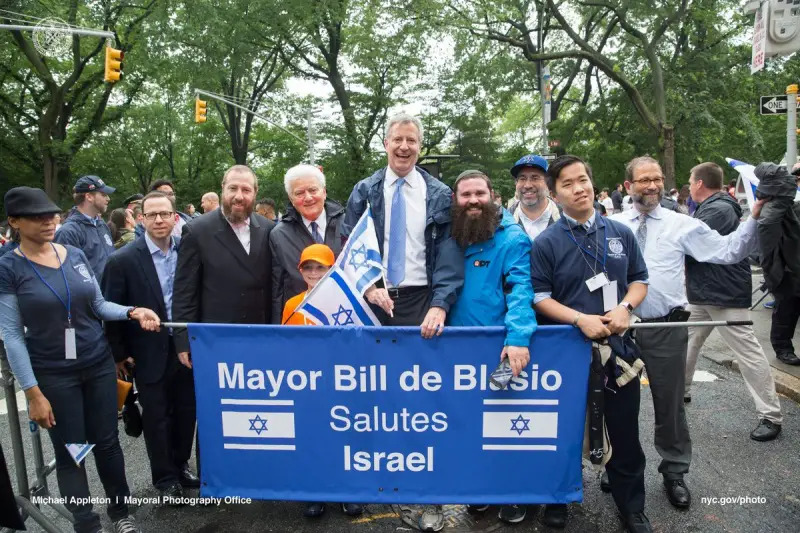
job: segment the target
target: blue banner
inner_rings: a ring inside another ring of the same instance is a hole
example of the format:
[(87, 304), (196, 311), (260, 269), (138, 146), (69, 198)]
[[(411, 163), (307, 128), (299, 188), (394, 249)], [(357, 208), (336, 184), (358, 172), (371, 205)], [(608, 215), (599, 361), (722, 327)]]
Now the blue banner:
[(268, 500), (294, 500), (378, 503), (548, 503), (582, 501), (581, 453), (591, 344), (574, 328), (567, 326), (539, 327), (531, 345), (531, 362), (506, 390), (498, 391), (488, 380), (498, 363), (504, 336), (503, 328), (447, 328), (442, 336), (428, 340), (420, 338), (419, 328), (352, 328), (191, 324), (189, 330), (195, 379), (203, 497), (237, 496)]

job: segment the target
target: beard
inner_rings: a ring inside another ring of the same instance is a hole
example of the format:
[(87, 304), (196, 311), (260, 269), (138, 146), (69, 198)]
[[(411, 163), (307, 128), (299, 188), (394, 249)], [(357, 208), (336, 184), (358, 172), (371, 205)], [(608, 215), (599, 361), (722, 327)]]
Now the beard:
[(531, 209), (537, 206), (544, 199), (544, 195), (539, 193), (541, 192), (537, 190), (533, 190), (536, 194), (535, 199), (531, 200), (524, 200), (524, 191), (519, 191), (516, 196), (520, 204), (525, 207)]
[[(453, 205), (451, 209), (452, 221), (451, 230), (451, 234), (461, 248), (465, 248), (472, 244), (486, 241), (493, 237), (499, 222), (498, 215), (498, 207), (492, 203), (487, 204), (475, 204), (464, 206)], [(477, 216), (472, 216), (467, 213), (467, 210), (474, 207), (481, 207), (481, 213)]]
[(239, 204), (245, 206), (245, 211), (242, 213), (233, 213), (232, 208), (234, 201), (231, 199), (227, 199), (223, 198), (222, 207), (222, 212), (226, 219), (232, 224), (240, 224), (248, 220), (253, 211), (253, 204), (248, 205), (245, 203)]
[(634, 204), (640, 207), (640, 211), (648, 212), (656, 208), (660, 203), (661, 194), (659, 193), (652, 195), (648, 195), (633, 193), (631, 195)]

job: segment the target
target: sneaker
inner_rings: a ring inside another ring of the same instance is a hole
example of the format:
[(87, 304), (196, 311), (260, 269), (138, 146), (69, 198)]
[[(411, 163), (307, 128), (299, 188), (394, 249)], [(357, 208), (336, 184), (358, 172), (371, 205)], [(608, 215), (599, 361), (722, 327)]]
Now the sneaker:
[(113, 523), (114, 529), (114, 533), (141, 533), (141, 530), (137, 526), (134, 521), (133, 517), (129, 516), (116, 521)]
[(489, 505), (487, 504), (469, 504), (471, 505), (467, 505), (467, 512), (473, 514), (482, 513), (489, 509)]
[(766, 309), (774, 309), (775, 305), (775, 301), (773, 300), (774, 301), (766, 302), (762, 306)]
[(419, 529), (422, 531), (434, 531), (434, 532), (442, 530), (444, 525), (444, 517), (441, 505), (426, 506), (419, 519)]
[(782, 429), (782, 426), (766, 419), (761, 419), (757, 427), (751, 432), (750, 437), (753, 440), (763, 442), (775, 439), (780, 433)]
[(518, 523), (524, 520), (526, 516), (526, 507), (519, 505), (505, 505), (500, 508), (498, 515), (499, 520), (511, 524)]

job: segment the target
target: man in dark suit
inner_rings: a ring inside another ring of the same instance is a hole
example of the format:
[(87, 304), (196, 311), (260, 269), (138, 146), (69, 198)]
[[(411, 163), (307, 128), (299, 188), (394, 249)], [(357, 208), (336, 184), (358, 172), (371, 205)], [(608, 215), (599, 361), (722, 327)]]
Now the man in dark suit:
[[(222, 203), (221, 208), (194, 219), (184, 226), (176, 273), (172, 319), (177, 322), (270, 324), (272, 302), (271, 281), (272, 261), (269, 245), (269, 235), (275, 223), (253, 212), (258, 186), (255, 174), (245, 165), (235, 165), (226, 172), (222, 181)], [(176, 330), (176, 345), (180, 362), (191, 369), (190, 348), (187, 329)]]
[[(135, 364), (135, 378), (143, 411), (142, 416), (144, 437), (149, 458), (153, 483), (163, 496), (181, 497), (183, 488), (199, 488), (199, 478), (188, 469), (187, 462), (191, 454), (196, 418), (193, 373), (178, 362), (172, 332), (166, 327), (157, 332), (145, 332), (124, 322), (108, 322), (106, 326), (108, 339), (120, 374), (127, 374), (127, 364)], [(175, 221), (175, 201), (162, 192), (156, 191), (148, 194), (142, 201), (145, 235), (113, 254), (107, 262), (103, 279), (105, 297), (109, 300), (131, 306), (150, 308), (157, 312), (162, 321), (170, 321), (179, 240), (171, 236)]]

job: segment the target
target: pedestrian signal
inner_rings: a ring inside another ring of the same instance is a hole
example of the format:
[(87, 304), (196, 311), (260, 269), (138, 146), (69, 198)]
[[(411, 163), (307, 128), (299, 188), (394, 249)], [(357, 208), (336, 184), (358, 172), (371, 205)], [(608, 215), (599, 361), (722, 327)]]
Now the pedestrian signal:
[(195, 123), (205, 123), (207, 120), (207, 102), (196, 97), (195, 106)]
[(118, 81), (122, 78), (122, 62), (124, 55), (123, 51), (107, 46), (106, 48), (105, 63), (105, 73), (104, 80), (110, 83), (114, 83)]

